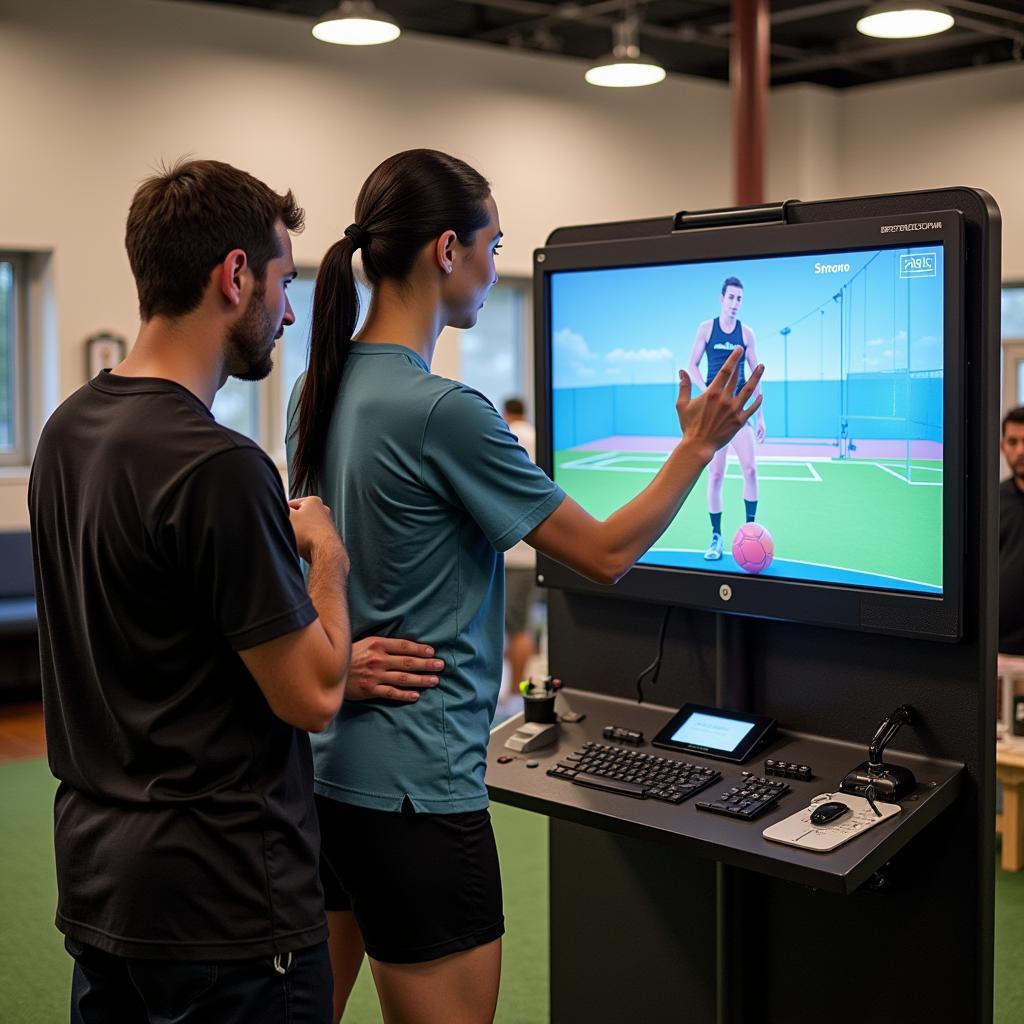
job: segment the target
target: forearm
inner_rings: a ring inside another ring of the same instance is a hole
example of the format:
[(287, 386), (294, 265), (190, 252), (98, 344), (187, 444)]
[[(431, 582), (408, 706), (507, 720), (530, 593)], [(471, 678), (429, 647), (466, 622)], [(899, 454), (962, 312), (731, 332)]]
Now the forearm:
[(616, 576), (623, 574), (665, 531), (678, 513), (701, 473), (714, 455), (714, 451), (683, 439), (675, 448), (651, 483), (638, 495), (599, 525), (600, 548), (612, 566), (617, 569)]
[(309, 596), (316, 610), (329, 647), (331, 665), (326, 677), (335, 679), (335, 685), (344, 687), (351, 659), (351, 633), (347, 594), (347, 582), (349, 567), (348, 555), (339, 540), (318, 545), (313, 549), (307, 584)]

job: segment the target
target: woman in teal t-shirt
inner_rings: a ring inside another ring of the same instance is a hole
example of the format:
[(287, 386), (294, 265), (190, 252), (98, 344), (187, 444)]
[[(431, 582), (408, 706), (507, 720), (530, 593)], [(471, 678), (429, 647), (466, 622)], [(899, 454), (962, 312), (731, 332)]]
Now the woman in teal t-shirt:
[[(681, 372), (677, 410), (685, 435), (647, 489), (603, 522), (593, 519), (532, 463), (492, 405), (476, 391), (428, 370), (442, 328), (471, 328), (497, 276), (494, 262), (503, 235), (489, 183), (464, 162), (433, 150), (412, 150), (389, 158), (371, 173), (358, 196), (355, 221), (327, 253), (317, 276), (308, 371), (291, 397), (289, 459), (292, 494), (318, 493), (330, 508), (351, 556), (349, 606), (356, 646), (352, 670), (372, 677), (368, 646), (413, 637), (444, 662), (436, 685), (419, 689), (416, 701), (403, 702), (350, 691), (335, 722), (313, 740), (317, 805), (322, 831), (321, 870), (328, 910), (336, 1015), (341, 1014), (366, 948), (386, 1020), (432, 1024), (480, 1024), (493, 1018), (497, 998), (503, 918), (497, 854), (489, 820), (484, 775), (488, 729), (500, 683), (503, 634), (502, 552), (522, 539), (594, 580), (611, 583), (624, 573), (670, 523), (705, 465), (757, 408), (743, 409), (762, 371), (736, 394), (737, 349), (704, 394), (691, 402), (689, 377)], [(358, 249), (374, 294), (365, 324), (356, 338), (357, 298), (351, 260)], [(433, 671), (426, 662), (411, 662), (411, 670)]]

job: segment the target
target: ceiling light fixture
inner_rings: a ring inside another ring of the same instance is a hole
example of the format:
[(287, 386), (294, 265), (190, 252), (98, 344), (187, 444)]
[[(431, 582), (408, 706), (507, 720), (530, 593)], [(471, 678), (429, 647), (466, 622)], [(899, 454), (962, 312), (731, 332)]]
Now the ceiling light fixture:
[(391, 16), (379, 10), (371, 0), (344, 0), (338, 8), (325, 14), (313, 27), (312, 34), (319, 40), (333, 44), (363, 46), (387, 43), (399, 37), (400, 29)]
[(600, 58), (586, 71), (585, 78), (589, 84), (604, 87), (623, 88), (645, 86), (658, 83), (666, 77), (665, 69), (653, 59), (641, 53), (638, 45), (639, 19), (634, 13), (628, 13), (623, 20), (613, 26), (613, 48), (611, 53)]
[(937, 34), (947, 30), (954, 25), (954, 17), (944, 8), (933, 3), (904, 0), (904, 2), (878, 4), (868, 9), (864, 16), (859, 19), (856, 26), (859, 32), (872, 37), (888, 39), (901, 39), (921, 37)]

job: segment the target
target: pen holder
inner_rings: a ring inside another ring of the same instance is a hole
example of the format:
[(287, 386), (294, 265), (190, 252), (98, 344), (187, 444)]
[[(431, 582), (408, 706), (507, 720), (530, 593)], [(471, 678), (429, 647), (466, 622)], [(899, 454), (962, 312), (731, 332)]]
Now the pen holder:
[(530, 722), (548, 724), (557, 722), (557, 717), (555, 711), (555, 693), (536, 694), (523, 694), (524, 706), (524, 722)]

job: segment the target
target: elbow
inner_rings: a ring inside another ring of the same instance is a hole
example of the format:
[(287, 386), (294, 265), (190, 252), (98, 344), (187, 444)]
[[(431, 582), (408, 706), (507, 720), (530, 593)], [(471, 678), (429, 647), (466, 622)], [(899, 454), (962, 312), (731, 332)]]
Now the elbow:
[(308, 708), (304, 716), (306, 720), (300, 727), (311, 733), (320, 733), (327, 729), (338, 713), (342, 702), (343, 687), (337, 687), (335, 693), (329, 696), (325, 695), (316, 705)]
[(326, 730), (336, 716), (332, 715), (320, 715), (315, 717), (311, 716), (306, 723), (298, 727), (311, 734), (319, 734)]
[(327, 729), (338, 713), (342, 703), (348, 671), (347, 661), (343, 671), (321, 681), (315, 696), (301, 712), (302, 723), (292, 722), (309, 733), (320, 733)]
[(614, 555), (608, 555), (592, 566), (586, 574), (593, 582), (608, 586), (614, 585), (627, 573), (632, 566), (631, 562), (620, 556)]

